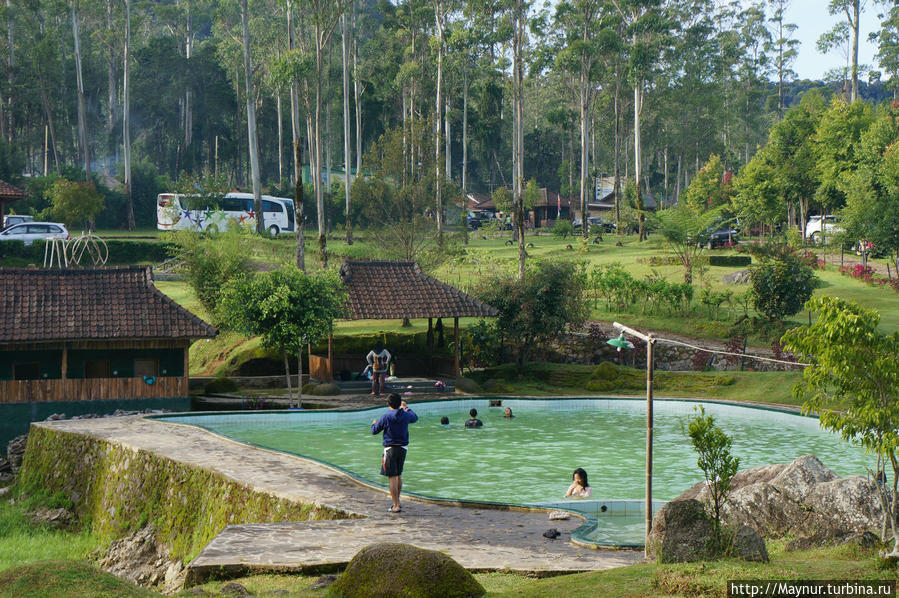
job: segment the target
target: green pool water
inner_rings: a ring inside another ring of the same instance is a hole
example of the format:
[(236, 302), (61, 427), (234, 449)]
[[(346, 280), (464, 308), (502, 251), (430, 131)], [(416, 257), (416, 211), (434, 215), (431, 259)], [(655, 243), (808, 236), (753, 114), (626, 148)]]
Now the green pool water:
[[(410, 427), (411, 439), (403, 475), (404, 491), (432, 497), (523, 504), (561, 500), (570, 482), (573, 468), (581, 467), (587, 470), (595, 499), (641, 499), (644, 495), (645, 441), (645, 401), (622, 400), (546, 400), (504, 399), (501, 407), (490, 407), (487, 399), (412, 404), (421, 419)], [(235, 440), (311, 458), (338, 467), (365, 481), (386, 487), (386, 478), (380, 477), (381, 437), (370, 435), (370, 423), (387, 409), (324, 414), (308, 411), (179, 416), (173, 420), (198, 425)], [(720, 427), (733, 438), (733, 453), (740, 458), (740, 469), (791, 460), (812, 453), (840, 476), (863, 474), (872, 461), (863, 451), (820, 429), (816, 419), (781, 412), (705, 402), (706, 412), (714, 414)], [(669, 500), (702, 479), (695, 454), (681, 426), (692, 413), (694, 402), (656, 401), (653, 490), (655, 499)], [(472, 405), (477, 408), (485, 427), (467, 430), (462, 425)], [(515, 419), (503, 419), (504, 406), (512, 407)], [(438, 423), (442, 415), (450, 417), (451, 425), (445, 428)]]

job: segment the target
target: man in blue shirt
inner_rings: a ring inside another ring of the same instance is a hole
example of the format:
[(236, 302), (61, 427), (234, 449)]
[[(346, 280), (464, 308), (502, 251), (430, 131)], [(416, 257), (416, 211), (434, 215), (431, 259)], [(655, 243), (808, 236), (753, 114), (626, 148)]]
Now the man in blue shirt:
[(381, 474), (389, 478), (390, 493), (393, 504), (389, 511), (395, 513), (401, 512), (401, 507), (399, 501), (402, 485), (401, 477), (409, 439), (408, 424), (417, 422), (418, 416), (407, 405), (398, 394), (393, 393), (388, 396), (387, 403), (390, 410), (378, 419), (372, 421), (371, 430), (372, 435), (383, 432), (383, 441), (384, 451), (382, 461)]

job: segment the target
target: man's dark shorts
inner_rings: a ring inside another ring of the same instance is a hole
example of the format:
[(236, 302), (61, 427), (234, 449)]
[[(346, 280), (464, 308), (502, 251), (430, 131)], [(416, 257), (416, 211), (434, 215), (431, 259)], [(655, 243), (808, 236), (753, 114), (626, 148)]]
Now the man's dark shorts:
[(399, 476), (402, 474), (406, 453), (406, 448), (399, 446), (384, 447), (382, 459), (381, 475), (389, 477)]

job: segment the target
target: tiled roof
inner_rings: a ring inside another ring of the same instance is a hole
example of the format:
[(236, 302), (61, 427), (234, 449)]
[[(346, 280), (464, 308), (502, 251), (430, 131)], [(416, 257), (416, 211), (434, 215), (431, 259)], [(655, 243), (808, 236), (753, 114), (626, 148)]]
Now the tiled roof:
[(441, 317), (488, 317), (497, 315), (496, 309), (473, 298), (461, 291), (424, 274), (416, 262), (408, 261), (345, 261), (341, 268), (340, 275), (348, 290), (350, 319), (387, 319)]
[(23, 198), (25, 194), (24, 191), (3, 181), (0, 181), (0, 199), (9, 200), (14, 200)]
[(0, 268), (0, 343), (103, 339), (179, 339), (208, 338), (217, 335), (216, 329), (185, 309), (156, 289), (149, 266), (124, 266), (86, 269), (70, 269)]

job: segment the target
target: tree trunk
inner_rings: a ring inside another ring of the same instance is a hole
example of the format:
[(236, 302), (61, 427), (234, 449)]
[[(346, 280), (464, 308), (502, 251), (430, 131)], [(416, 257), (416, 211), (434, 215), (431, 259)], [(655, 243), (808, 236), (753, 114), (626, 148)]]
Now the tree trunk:
[(321, 148), (322, 139), (321, 134), (322, 84), (323, 63), (320, 27), (317, 22), (315, 27), (316, 47), (315, 55), (316, 63), (315, 98), (314, 119), (314, 143), (312, 149), (315, 165), (314, 182), (314, 188), (317, 211), (318, 239), (322, 269), (327, 268), (327, 242), (324, 199), (321, 178), (321, 165), (322, 161)]
[(276, 101), (277, 125), (278, 131), (277, 135), (278, 141), (278, 162), (279, 184), (279, 187), (284, 178), (283, 173), (283, 126), (282, 105), (281, 90), (277, 89), (275, 93)]
[(80, 41), (80, 35), (75, 0), (72, 1), (71, 8), (71, 14), (74, 43), (76, 79), (77, 85), (77, 111), (79, 139), (82, 161), (85, 173), (85, 181), (91, 181), (91, 164), (89, 144), (87, 129), (84, 87), (82, 73), (82, 59)]
[(254, 201), (254, 208), (256, 215), (256, 232), (261, 235), (265, 232), (264, 211), (261, 195), (261, 178), (259, 168), (258, 143), (255, 108), (255, 97), (250, 54), (250, 43), (247, 0), (241, 0), (242, 35), (243, 43), (244, 65), (246, 88), (246, 100), (248, 144)]
[[(291, 109), (292, 145), (295, 148), (300, 141), (299, 103), (297, 81), (295, 79), (291, 81), (290, 97)], [(295, 45), (292, 6), (292, 0), (287, 0), (287, 5), (288, 51), (294, 51)], [(301, 172), (302, 164), (294, 160), (294, 183), (302, 181)]]
[[(326, 201), (326, 222), (328, 235), (332, 231), (333, 219), (331, 211), (333, 206), (332, 195), (332, 148), (331, 144), (332, 140), (331, 127), (331, 101), (325, 103), (325, 168), (327, 173), (326, 182), (326, 186), (324, 190)], [(332, 62), (332, 45), (329, 40), (326, 72), (327, 80), (325, 94), (328, 98), (332, 98), (331, 89), (331, 79), (330, 75)]]
[(362, 176), (362, 121), (361, 98), (362, 91), (357, 62), (358, 52), (356, 34), (356, 4), (354, 0), (353, 5), (353, 74), (355, 113), (356, 131), (356, 176)]
[(442, 200), (441, 149), (442, 141), (441, 137), (443, 77), (443, 29), (441, 0), (435, 0), (435, 17), (438, 35), (436, 94), (435, 117), (435, 200), (437, 231), (437, 247), (443, 247), (443, 207)]
[(128, 230), (134, 231), (136, 227), (133, 205), (131, 171), (130, 123), (130, 20), (130, 10), (131, 0), (125, 0), (126, 14), (126, 25), (124, 51), (123, 82), (123, 148), (124, 170), (124, 184), (127, 201), (127, 224)]
[(468, 151), (468, 100), (469, 94), (467, 70), (463, 72), (463, 101), (462, 144), (462, 172), (461, 185), (463, 193), (463, 205), (467, 205), (467, 173)]
[(645, 240), (643, 205), (640, 188), (641, 170), (642, 166), (641, 151), (641, 123), (640, 121), (642, 109), (642, 89), (643, 83), (642, 80), (637, 82), (634, 89), (634, 154), (635, 176), (636, 207), (638, 211), (638, 223), (639, 241)]
[[(294, 196), (295, 216), (296, 242), (296, 250), (295, 255), (297, 268), (306, 273), (305, 263), (304, 246), (304, 190), (302, 178), (298, 177), (295, 181), (295, 192)], [(294, 159), (296, 164), (302, 164), (302, 142), (298, 140), (294, 145)]]
[(851, 89), (850, 102), (855, 102), (858, 98), (858, 58), (860, 18), (860, 0), (852, 0), (845, 8), (852, 33), (851, 80)]
[[(189, 87), (185, 92), (184, 119), (184, 143), (185, 153), (192, 143), (192, 91)], [(187, 63), (188, 72), (190, 72), (190, 61), (192, 54), (192, 24), (190, 8), (192, 3), (187, 2), (186, 19), (185, 55)]]
[(614, 198), (616, 229), (616, 233), (620, 235), (622, 232), (620, 219), (620, 196), (621, 192), (620, 179), (620, 153), (621, 147), (620, 114), (621, 110), (620, 103), (620, 89), (621, 85), (620, 66), (616, 59), (615, 80), (614, 107), (615, 122), (614, 147)]
[(298, 387), (296, 407), (301, 408), (302, 407), (301, 403), (303, 394), (303, 375), (302, 352), (302, 344), (297, 352), (298, 372)]
[(513, 178), (513, 191), (515, 210), (517, 217), (518, 247), (519, 251), (518, 276), (519, 280), (524, 280), (525, 274), (525, 261), (526, 257), (524, 231), (522, 186), (523, 182), (523, 100), (522, 96), (523, 78), (523, 55), (524, 31), (526, 16), (523, 0), (515, 0), (516, 20), (514, 37), (513, 78), (515, 122), (514, 126), (515, 130), (514, 139), (517, 161), (514, 166), (516, 172)]
[(13, 101), (14, 77), (14, 10), (12, 4), (12, 0), (6, 0), (7, 16), (8, 57), (7, 66), (7, 81), (8, 85), (7, 106), (7, 127), (6, 129), (7, 141), (12, 146), (14, 133)]
[(445, 130), (444, 134), (445, 152), (445, 174), (447, 181), (452, 181), (452, 170), (451, 166), (452, 162), (451, 141), (451, 122), (450, 118), (451, 104), (450, 98), (448, 96), (446, 99), (444, 115)]
[(110, 36), (110, 40), (108, 46), (108, 70), (107, 74), (108, 84), (108, 107), (107, 136), (111, 143), (116, 120), (116, 80), (114, 47), (111, 40), (113, 32), (113, 16), (112, 12), (113, 0), (107, 0), (106, 12), (107, 20), (107, 32)]
[(289, 403), (292, 404), (293, 398), (292, 386), (291, 379), (289, 363), (286, 347), (282, 347), (282, 352), (285, 369), (286, 382), (287, 386)]
[(350, 135), (349, 92), (349, 41), (347, 21), (347, 17), (345, 14), (341, 17), (343, 38), (342, 49), (343, 105), (344, 138), (345, 190), (346, 243), (352, 246), (351, 197), (352, 171), (350, 148)]
[(582, 238), (586, 240), (589, 234), (588, 217), (587, 185), (588, 167), (589, 113), (589, 91), (588, 87), (589, 81), (588, 67), (586, 59), (582, 58), (580, 77), (579, 104), (581, 153), (580, 160), (580, 185), (581, 227)]

